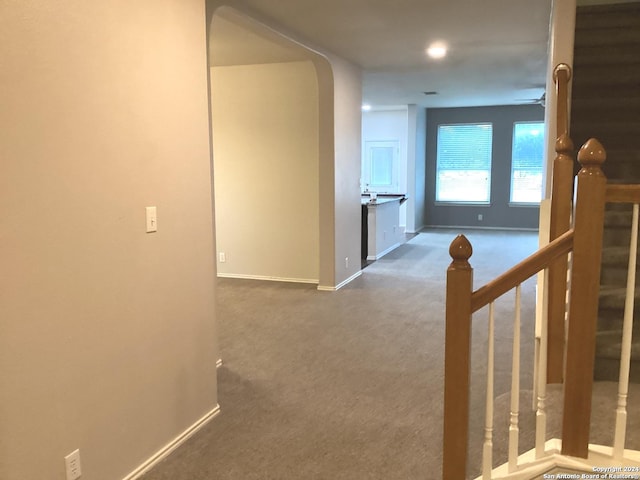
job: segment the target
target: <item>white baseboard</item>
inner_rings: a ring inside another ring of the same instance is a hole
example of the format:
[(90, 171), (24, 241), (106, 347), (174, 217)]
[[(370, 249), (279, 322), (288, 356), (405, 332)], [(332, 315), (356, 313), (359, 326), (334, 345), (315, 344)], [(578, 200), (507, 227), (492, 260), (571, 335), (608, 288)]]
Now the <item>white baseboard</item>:
[(223, 278), (249, 279), (254, 280), (271, 281), (286, 282), (297, 283), (301, 283), (318, 284), (318, 279), (307, 279), (295, 278), (277, 277), (271, 276), (249, 275), (242, 274), (222, 273), (218, 273), (217, 276)]
[(425, 230), (434, 229), (454, 229), (477, 230), (487, 230), (520, 231), (537, 232), (540, 230), (537, 228), (521, 227), (510, 227), (488, 226), (467, 226), (445, 225), (429, 225), (424, 227), (420, 233), (425, 233)]
[(362, 275), (362, 271), (360, 270), (354, 274), (350, 277), (345, 280), (334, 287), (330, 286), (324, 286), (318, 285), (317, 289), (320, 291), (336, 291), (352, 281), (356, 278)]
[(220, 406), (216, 405), (213, 409), (198, 420), (170, 442), (154, 454), (142, 464), (122, 479), (125, 480), (136, 480), (155, 466), (169, 455), (177, 448), (220, 413)]
[(376, 255), (369, 255), (367, 256), (367, 260), (377, 260), (381, 258), (393, 250), (397, 248), (402, 244), (400, 243), (396, 243), (382, 252)]

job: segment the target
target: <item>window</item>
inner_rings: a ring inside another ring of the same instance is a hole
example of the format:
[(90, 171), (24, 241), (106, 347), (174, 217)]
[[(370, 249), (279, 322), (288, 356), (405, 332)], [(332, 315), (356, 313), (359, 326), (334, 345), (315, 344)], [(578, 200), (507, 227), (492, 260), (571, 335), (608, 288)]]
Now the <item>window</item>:
[(439, 125), (437, 143), (436, 202), (489, 203), (490, 199), (492, 141), (492, 123), (480, 123), (478, 124), (461, 124)]
[(385, 193), (397, 193), (398, 189), (398, 164), (399, 140), (391, 140), (389, 141), (365, 141), (365, 151), (362, 182), (365, 189), (372, 192)]
[(523, 122), (514, 124), (512, 154), (510, 203), (539, 203), (542, 195), (543, 169), (544, 129), (544, 123)]

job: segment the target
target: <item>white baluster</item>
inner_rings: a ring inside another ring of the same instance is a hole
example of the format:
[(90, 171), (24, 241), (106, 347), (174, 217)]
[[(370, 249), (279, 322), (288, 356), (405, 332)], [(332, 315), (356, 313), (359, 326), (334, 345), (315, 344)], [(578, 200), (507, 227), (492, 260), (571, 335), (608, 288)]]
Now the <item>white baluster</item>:
[(519, 435), (519, 405), (520, 383), (520, 335), (521, 313), (521, 285), (517, 285), (515, 291), (515, 310), (512, 359), (512, 375), (511, 396), (510, 415), (509, 438), (508, 465), (509, 472), (515, 471), (517, 466)]
[(636, 267), (637, 255), (638, 225), (639, 205), (634, 203), (631, 232), (630, 249), (628, 264), (626, 292), (621, 350), (621, 355), (619, 377), (618, 396), (614, 440), (614, 447), (613, 452), (615, 460), (621, 460), (624, 452), (627, 418), (627, 413), (626, 409), (627, 401), (632, 338)]
[(493, 408), (494, 386), (494, 304), (492, 301), (489, 305), (488, 347), (487, 373), (486, 404), (485, 423), (485, 432), (483, 448), (483, 480), (491, 480), (492, 460), (492, 454)]
[[(545, 453), (546, 429), (546, 407), (545, 403), (546, 399), (547, 361), (547, 321), (543, 321), (541, 325), (540, 334), (540, 343), (539, 362), (537, 370), (538, 377), (537, 394), (536, 429), (535, 455), (537, 459), (542, 458)], [(545, 288), (543, 295), (543, 311), (548, 312), (548, 295)], [(544, 270), (544, 284), (548, 287), (548, 269)]]

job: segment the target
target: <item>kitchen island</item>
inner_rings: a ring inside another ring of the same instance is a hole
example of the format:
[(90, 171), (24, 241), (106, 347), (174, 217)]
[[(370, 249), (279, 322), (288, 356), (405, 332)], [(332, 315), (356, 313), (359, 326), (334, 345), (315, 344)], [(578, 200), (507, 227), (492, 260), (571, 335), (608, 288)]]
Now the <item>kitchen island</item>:
[(403, 194), (379, 194), (373, 198), (368, 194), (362, 194), (361, 198), (362, 212), (362, 259), (370, 261), (377, 260), (402, 244), (403, 234), (399, 226), (399, 215), (400, 205), (406, 201), (407, 197)]

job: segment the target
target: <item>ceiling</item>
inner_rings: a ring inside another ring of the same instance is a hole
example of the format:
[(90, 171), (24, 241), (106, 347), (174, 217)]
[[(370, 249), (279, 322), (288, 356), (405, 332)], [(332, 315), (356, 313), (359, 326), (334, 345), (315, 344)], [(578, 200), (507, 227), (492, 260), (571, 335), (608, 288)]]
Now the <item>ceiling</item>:
[[(546, 77), (548, 36), (551, 0), (353, 0), (243, 0), (244, 10), (251, 11), (253, 16), (309, 44), (338, 55), (361, 67), (363, 71), (363, 102), (379, 107), (415, 104), (427, 107), (452, 107), (532, 103), (543, 94)], [(267, 29), (262, 28), (227, 9), (216, 11), (211, 36), (211, 62), (213, 66), (298, 61), (310, 58), (309, 52)], [(449, 45), (448, 55), (442, 60), (430, 60), (425, 54), (426, 47), (433, 41), (443, 41)], [(424, 91), (436, 91), (436, 95), (425, 95)]]

